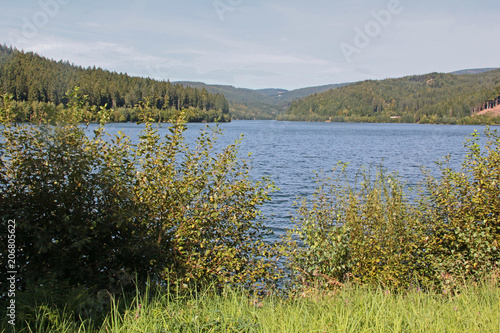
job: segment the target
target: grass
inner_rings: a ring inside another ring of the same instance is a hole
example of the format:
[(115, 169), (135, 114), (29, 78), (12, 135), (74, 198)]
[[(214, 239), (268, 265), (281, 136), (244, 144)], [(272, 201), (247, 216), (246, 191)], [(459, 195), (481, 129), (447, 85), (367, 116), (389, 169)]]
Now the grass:
[[(29, 326), (18, 323), (15, 332), (159, 332), (362, 332), (500, 332), (500, 287), (486, 284), (464, 288), (454, 296), (437, 293), (427, 293), (416, 290), (397, 294), (381, 288), (375, 290), (364, 287), (347, 287), (333, 294), (312, 291), (288, 297), (272, 296), (261, 299), (252, 299), (240, 292), (230, 290), (219, 296), (209, 292), (187, 297), (169, 297), (165, 294), (147, 295), (140, 295), (131, 300), (111, 301), (110, 311), (105, 316), (104, 322), (98, 327), (87, 320), (77, 323), (67, 311), (41, 307), (37, 308), (34, 318)], [(2, 331), (8, 332), (12, 328), (4, 322)]]

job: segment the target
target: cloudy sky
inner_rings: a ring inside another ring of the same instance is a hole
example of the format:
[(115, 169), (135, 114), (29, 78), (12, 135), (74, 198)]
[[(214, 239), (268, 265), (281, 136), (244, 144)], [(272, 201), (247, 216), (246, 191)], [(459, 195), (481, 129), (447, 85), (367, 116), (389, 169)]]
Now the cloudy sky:
[(84, 0), (1, 0), (0, 23), (0, 42), (57, 60), (67, 60), (77, 65), (101, 67), (113, 71), (173, 81), (185, 80), (257, 89), (270, 87), (288, 89), (369, 79), (379, 79), (432, 72), (448, 72), (467, 68), (500, 67), (500, 0), (229, 0)]

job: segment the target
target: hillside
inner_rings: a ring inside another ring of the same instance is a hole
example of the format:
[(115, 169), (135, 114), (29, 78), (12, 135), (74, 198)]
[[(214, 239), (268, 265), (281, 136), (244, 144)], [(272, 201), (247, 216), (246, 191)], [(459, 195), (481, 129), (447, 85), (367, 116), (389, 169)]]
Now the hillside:
[(203, 88), (212, 93), (218, 93), (222, 94), (228, 99), (231, 113), (235, 119), (275, 119), (284, 113), (289, 103), (297, 99), (302, 98), (315, 93), (318, 93), (350, 84), (348, 83), (334, 84), (304, 88), (293, 90), (280, 89), (272, 88), (255, 90), (243, 88), (238, 88), (227, 85), (211, 85), (199, 82), (183, 81), (176, 82), (184, 85), (200, 89)]
[(209, 92), (215, 94), (222, 94), (228, 99), (231, 115), (236, 119), (274, 119), (285, 110), (283, 106), (278, 103), (271, 97), (258, 91), (244, 88), (238, 88), (227, 85), (209, 85), (201, 82), (181, 81), (176, 82), (177, 83), (189, 87), (204, 89)]
[[(135, 121), (133, 109), (141, 101), (148, 98), (159, 111), (158, 118), (167, 119), (176, 111), (183, 109), (191, 110), (190, 119), (194, 121), (210, 121), (217, 118), (230, 119), (229, 112), (233, 119), (268, 119), (322, 121), (387, 121), (456, 123), (471, 115), (471, 109), (482, 111), (484, 103), (500, 95), (500, 69), (483, 68), (462, 70), (451, 73), (437, 73), (409, 76), (403, 78), (325, 85), (292, 90), (272, 88), (255, 90), (224, 85), (211, 85), (199, 82), (182, 81), (178, 82), (160, 81), (148, 78), (132, 77), (122, 73), (111, 72), (100, 68), (84, 68), (62, 61), (50, 60), (31, 52), (24, 52), (0, 45), (0, 94), (11, 93), (16, 101), (30, 103), (45, 103), (64, 104), (65, 93), (78, 85), (92, 105), (114, 107), (113, 121)], [(22, 111), (29, 117), (31, 106)]]
[(8, 47), (0, 45), (0, 94), (11, 94), (16, 102), (23, 102), (28, 103), (25, 116), (29, 117), (32, 107), (32, 103), (52, 103), (57, 106), (65, 103), (65, 94), (76, 86), (80, 87), (81, 92), (88, 96), (88, 101), (91, 106), (103, 106), (118, 109), (115, 120), (127, 121), (136, 119), (130, 116), (131, 112), (140, 101), (149, 100), (154, 108), (164, 112), (159, 112), (161, 118), (166, 120), (176, 111), (185, 109), (189, 110), (188, 118), (192, 121), (212, 121), (217, 118), (224, 120), (230, 120), (229, 111), (229, 104), (223, 94), (217, 93), (211, 93), (202, 88), (198, 89), (164, 81), (159, 81), (147, 78), (131, 77), (126, 74), (113, 72), (94, 67), (84, 68), (66, 62), (50, 60), (31, 52), (24, 52)]
[[(285, 115), (278, 118), (281, 120), (332, 121), (378, 122), (400, 121), (401, 122), (460, 123), (472, 116), (472, 109), (482, 109), (485, 102), (497, 99), (500, 95), (500, 69), (470, 74), (432, 73), (424, 75), (417, 75), (400, 78), (375, 81), (371, 80), (356, 83), (336, 89), (317, 94), (292, 102)], [(474, 121), (478, 121), (477, 116)]]

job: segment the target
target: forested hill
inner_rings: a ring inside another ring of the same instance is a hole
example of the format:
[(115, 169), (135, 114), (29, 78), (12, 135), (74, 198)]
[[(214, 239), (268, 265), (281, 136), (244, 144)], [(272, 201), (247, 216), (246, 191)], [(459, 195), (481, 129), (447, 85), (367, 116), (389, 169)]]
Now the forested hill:
[(280, 103), (276, 103), (272, 98), (255, 90), (243, 88), (238, 88), (228, 85), (218, 85), (206, 84), (201, 82), (183, 81), (178, 82), (183, 85), (199, 89), (205, 89), (210, 92), (216, 94), (222, 94), (228, 99), (231, 115), (236, 119), (276, 119), (277, 115), (284, 113), (285, 109)]
[(356, 83), (318, 94), (314, 94), (306, 98), (292, 102), (285, 115), (278, 119), (283, 120), (332, 121), (376, 122), (400, 121), (405, 122), (438, 123), (448, 123), (475, 122), (480, 118), (484, 121), (484, 117), (477, 117), (472, 120), (472, 109), (480, 109), (488, 101), (497, 101), (500, 94), (500, 68), (482, 73), (472, 74), (453, 74), (435, 73), (376, 81), (370, 80)]
[(305, 97), (311, 94), (322, 92), (349, 84), (347, 83), (334, 84), (297, 89), (293, 90), (279, 89), (274, 88), (253, 90), (244, 88), (239, 88), (228, 85), (212, 85), (199, 82), (179, 81), (182, 85), (198, 88), (204, 88), (210, 92), (223, 94), (228, 99), (230, 107), (231, 113), (236, 119), (275, 119), (284, 113), (289, 103), (296, 99)]
[(224, 95), (217, 93), (210, 93), (205, 88), (198, 89), (180, 84), (174, 84), (167, 81), (159, 81), (148, 78), (132, 77), (125, 74), (107, 71), (100, 68), (85, 68), (73, 65), (68, 62), (50, 60), (31, 52), (24, 52), (8, 47), (0, 45), (0, 94), (12, 94), (16, 101), (53, 103), (59, 105), (65, 102), (65, 93), (77, 86), (88, 96), (88, 100), (91, 105), (104, 106), (116, 108), (121, 120), (135, 120), (131, 111), (138, 103), (147, 97), (158, 110), (163, 111), (164, 117), (178, 110), (184, 109), (188, 110), (192, 121), (212, 120), (217, 117), (223, 120), (230, 120), (228, 102)]

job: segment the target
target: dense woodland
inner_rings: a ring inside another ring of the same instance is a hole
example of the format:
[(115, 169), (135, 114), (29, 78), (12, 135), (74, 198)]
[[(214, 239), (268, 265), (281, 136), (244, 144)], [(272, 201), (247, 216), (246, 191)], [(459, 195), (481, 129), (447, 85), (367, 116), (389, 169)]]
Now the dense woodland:
[(104, 106), (115, 109), (111, 116), (111, 121), (137, 121), (137, 115), (136, 104), (147, 99), (158, 112), (156, 117), (166, 120), (180, 110), (187, 110), (189, 121), (212, 121), (218, 118), (222, 121), (230, 121), (228, 100), (220, 93), (210, 93), (204, 88), (199, 89), (171, 83), (167, 81), (159, 81), (148, 78), (131, 77), (126, 74), (112, 72), (94, 67), (84, 68), (61, 61), (57, 62), (40, 56), (31, 52), (23, 52), (14, 48), (0, 45), (0, 94), (11, 94), (16, 102), (21, 102), (20, 108), (24, 116), (28, 116), (39, 108), (41, 103), (48, 103), (55, 106), (59, 106), (67, 104), (66, 92), (78, 86), (83, 94), (88, 95), (88, 103), (92, 106)]
[(483, 73), (462, 75), (437, 73), (376, 81), (369, 80), (352, 84), (322, 93), (312, 95), (306, 98), (292, 102), (286, 114), (279, 119), (284, 120), (331, 121), (351, 121), (384, 122), (392, 121), (430, 123), (470, 123), (478, 121), (490, 122), (499, 120), (485, 117), (472, 117), (472, 108), (478, 108), (486, 102), (497, 98), (500, 94), (500, 69)]

